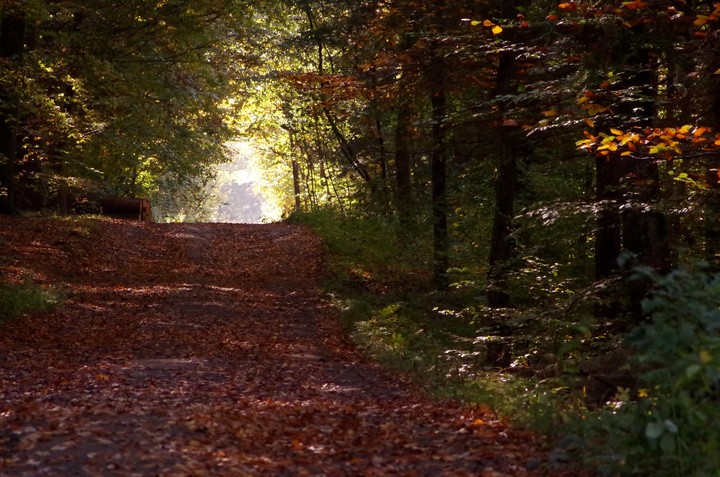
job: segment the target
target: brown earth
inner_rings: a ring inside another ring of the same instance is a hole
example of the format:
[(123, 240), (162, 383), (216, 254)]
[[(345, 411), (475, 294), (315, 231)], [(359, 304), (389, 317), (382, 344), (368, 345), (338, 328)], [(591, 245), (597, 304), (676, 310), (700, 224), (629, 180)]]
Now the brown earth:
[(485, 409), (430, 399), (415, 387), (364, 359), (344, 338), (336, 316), (317, 287), (322, 271), (322, 248), (318, 238), (304, 228), (286, 225), (176, 224), (145, 224), (112, 220), (74, 222), (0, 217), (0, 277), (7, 282), (25, 279), (62, 288), (67, 298), (62, 308), (50, 314), (33, 314), (0, 324), (0, 475), (5, 476), (429, 476), (506, 476), (575, 475), (549, 463), (541, 442), (531, 434), (508, 427)]

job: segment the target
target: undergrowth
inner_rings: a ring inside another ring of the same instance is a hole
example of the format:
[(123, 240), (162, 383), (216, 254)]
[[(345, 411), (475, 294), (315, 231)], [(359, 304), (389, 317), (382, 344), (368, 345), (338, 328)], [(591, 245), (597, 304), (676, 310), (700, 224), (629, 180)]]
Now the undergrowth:
[[(512, 356), (510, 345), (498, 331), (497, 323), (507, 321), (506, 313), (494, 314), (481, 306), (468, 306), (468, 300), (477, 298), (478, 288), (465, 281), (451, 292), (441, 293), (433, 291), (431, 281), (431, 250), (430, 237), (417, 237), (411, 245), (406, 242), (409, 233), (397, 234), (395, 223), (376, 217), (347, 217), (325, 210), (293, 217), (294, 221), (308, 225), (323, 237), (328, 257), (327, 265), (332, 275), (326, 286), (343, 318), (345, 327), (358, 346), (388, 367), (409, 375), (435, 396), (485, 404), (500, 414), (528, 427), (552, 434), (568, 417), (568, 413), (559, 409), (568, 407), (567, 386), (555, 377), (538, 378), (528, 373), (528, 356)], [(519, 319), (517, 327), (527, 326), (528, 320)], [(466, 277), (466, 271), (460, 270), (456, 275)]]
[[(637, 270), (643, 279), (655, 283), (654, 292), (642, 305), (647, 321), (630, 330), (621, 317), (610, 324), (593, 321), (594, 310), (624, 282), (614, 280), (573, 288), (552, 282), (553, 273), (544, 273), (543, 284), (550, 298), (533, 307), (530, 301), (514, 310), (490, 310), (477, 298), (481, 286), (467, 279), (450, 292), (438, 293), (431, 289), (427, 247), (419, 238), (409, 256), (403, 249), (391, 222), (369, 217), (341, 217), (327, 211), (294, 218), (309, 225), (325, 239), (332, 277), (326, 285), (343, 317), (347, 331), (364, 351), (389, 367), (409, 375), (436, 396), (486, 404), (515, 423), (548, 435), (554, 444), (556, 458), (581, 459), (600, 476), (720, 476), (720, 458), (716, 452), (720, 442), (720, 275), (700, 270), (678, 270), (664, 277), (647, 270)], [(611, 371), (627, 372), (629, 368), (636, 383), (628, 387), (618, 386), (600, 398), (588, 394), (587, 376), (581, 370), (583, 361), (619, 348), (630, 350), (620, 364), (610, 363)], [(533, 280), (533, 270), (528, 269), (514, 278), (521, 287), (524, 280)]]
[(33, 312), (47, 312), (53, 310), (60, 302), (61, 298), (61, 294), (55, 290), (45, 288), (28, 281), (19, 284), (7, 283), (0, 283), (0, 321), (12, 319), (26, 313)]

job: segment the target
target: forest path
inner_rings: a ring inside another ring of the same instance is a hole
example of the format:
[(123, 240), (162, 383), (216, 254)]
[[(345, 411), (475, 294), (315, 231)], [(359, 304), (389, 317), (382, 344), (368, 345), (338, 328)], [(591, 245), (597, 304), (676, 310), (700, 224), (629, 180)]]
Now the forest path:
[(366, 360), (344, 340), (338, 321), (318, 290), (322, 252), (320, 241), (306, 229), (289, 225), (179, 224), (148, 225), (118, 221), (101, 221), (75, 225), (42, 219), (0, 219), (0, 272), (6, 280), (28, 275), (36, 282), (62, 285), (68, 301), (53, 314), (30, 315), (0, 325), (0, 475), (5, 476), (408, 476), (515, 476), (562, 475), (559, 469), (552, 469), (531, 434), (513, 430), (477, 409), (450, 402), (437, 402)]

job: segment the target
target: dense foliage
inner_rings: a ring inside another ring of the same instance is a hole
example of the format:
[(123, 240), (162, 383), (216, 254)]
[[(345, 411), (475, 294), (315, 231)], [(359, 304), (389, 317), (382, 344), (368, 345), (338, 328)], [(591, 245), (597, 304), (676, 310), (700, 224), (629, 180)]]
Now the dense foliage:
[[(718, 418), (712, 395), (718, 381), (701, 361), (713, 355), (706, 343), (717, 331), (687, 332), (683, 342), (662, 340), (706, 317), (716, 323), (709, 304), (713, 292), (704, 286), (677, 305), (674, 317), (661, 323), (662, 290), (681, 278), (667, 272), (701, 259), (717, 267), (718, 104), (717, 23), (720, 5), (709, 2), (453, 2), (407, 2), (377, 5), (327, 2), (303, 4), (307, 30), (297, 31), (291, 52), (306, 55), (305, 68), (281, 75), (294, 90), (296, 109), (284, 116), (295, 174), (292, 208), (326, 236), (342, 281), (334, 287), (356, 336), (374, 354), (409, 372), (439, 391), (485, 401), (489, 387), (504, 396), (499, 402), (511, 413), (532, 409), (525, 418), (561, 434), (568, 447), (587, 450), (599, 466), (633, 475), (701, 475), (712, 470), (711, 448), (716, 438), (706, 432)], [(684, 358), (648, 364), (652, 354)], [(654, 273), (633, 274), (636, 266), (649, 267)], [(661, 452), (663, 466), (649, 464)]]
[(2, 26), (0, 30), (0, 127), (2, 167), (2, 207), (5, 212), (49, 208), (64, 212), (73, 205), (73, 198), (89, 194), (144, 196), (153, 199), (159, 216), (174, 216), (184, 209), (197, 208), (217, 164), (225, 160), (224, 146), (231, 134), (226, 118), (232, 107), (226, 102), (244, 65), (253, 61), (240, 42), (245, 34), (245, 6), (237, 3), (156, 1), (131, 1), (119, 3), (98, 2), (6, 1), (0, 3)]

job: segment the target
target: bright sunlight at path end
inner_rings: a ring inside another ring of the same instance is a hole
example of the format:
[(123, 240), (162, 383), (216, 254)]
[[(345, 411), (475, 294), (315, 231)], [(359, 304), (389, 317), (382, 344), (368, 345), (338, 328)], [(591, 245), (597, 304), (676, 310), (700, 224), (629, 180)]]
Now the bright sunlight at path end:
[(257, 161), (256, 153), (250, 144), (242, 141), (238, 141), (227, 144), (232, 152), (232, 162), (218, 167), (218, 178), (215, 188), (215, 193), (218, 197), (218, 203), (215, 211), (211, 218), (211, 222), (257, 224), (278, 221), (281, 217), (281, 211), (279, 207), (263, 188), (263, 179)]

